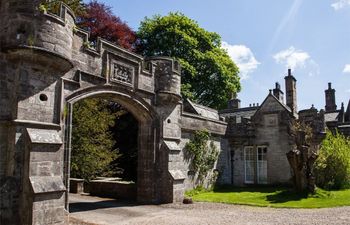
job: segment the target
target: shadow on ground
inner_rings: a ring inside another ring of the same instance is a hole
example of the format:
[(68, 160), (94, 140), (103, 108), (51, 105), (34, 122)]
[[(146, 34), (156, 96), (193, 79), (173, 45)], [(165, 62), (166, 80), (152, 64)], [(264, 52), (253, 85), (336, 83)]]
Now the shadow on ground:
[(278, 191), (282, 191), (286, 190), (286, 187), (280, 187), (262, 186), (255, 186), (239, 187), (235, 187), (228, 185), (222, 185), (224, 186), (220, 186), (214, 187), (213, 192), (218, 193), (238, 192), (252, 192), (269, 193), (273, 193)]
[(89, 202), (74, 202), (69, 204), (69, 212), (72, 213), (82, 212), (86, 211), (90, 211), (100, 209), (114, 208), (123, 207), (128, 207), (140, 205), (133, 202), (122, 201), (116, 200), (101, 200), (103, 201)]
[(266, 200), (270, 202), (271, 203), (283, 203), (291, 201), (298, 201), (302, 199), (304, 199), (308, 197), (307, 193), (297, 193), (293, 191), (289, 190), (283, 190), (285, 191), (280, 191), (276, 193), (271, 194), (266, 196)]
[(280, 186), (275, 187), (271, 186), (261, 186), (241, 187), (223, 186), (219, 186), (214, 188), (213, 192), (218, 193), (248, 193), (246, 192), (255, 193), (263, 193), (266, 197), (266, 201), (267, 201), (271, 203), (282, 203), (292, 201), (297, 201), (308, 197), (308, 193), (299, 193), (295, 192), (292, 188), (284, 186), (280, 187)]

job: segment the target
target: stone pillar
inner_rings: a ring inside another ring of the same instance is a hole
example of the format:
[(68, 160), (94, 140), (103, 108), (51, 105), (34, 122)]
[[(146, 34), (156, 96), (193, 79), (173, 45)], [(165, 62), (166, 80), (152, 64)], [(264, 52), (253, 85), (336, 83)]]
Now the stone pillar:
[(69, 9), (62, 5), (60, 15), (56, 16), (39, 11), (39, 0), (2, 0), (0, 7), (1, 16), (0, 27), (0, 154), (0, 203), (1, 211), (0, 218), (1, 224), (38, 224), (42, 225), (65, 224), (64, 194), (65, 190), (63, 183), (63, 158), (64, 154), (62, 141), (63, 137), (61, 129), (63, 125), (61, 119), (61, 77), (72, 68), (71, 55), (74, 16)]
[(180, 154), (181, 150), (178, 145), (181, 139), (181, 130), (180, 123), (182, 102), (180, 93), (181, 85), (181, 79), (180, 66), (178, 62), (170, 58), (156, 57), (151, 60), (156, 63), (155, 79), (156, 81), (156, 109), (160, 119), (160, 128), (161, 132), (160, 137), (160, 161), (163, 165), (157, 168), (168, 168), (168, 171), (158, 171), (161, 178), (160, 188), (156, 188), (162, 193), (161, 196), (163, 202), (182, 201), (184, 193), (184, 181), (185, 177), (180, 170), (178, 162), (182, 161)]

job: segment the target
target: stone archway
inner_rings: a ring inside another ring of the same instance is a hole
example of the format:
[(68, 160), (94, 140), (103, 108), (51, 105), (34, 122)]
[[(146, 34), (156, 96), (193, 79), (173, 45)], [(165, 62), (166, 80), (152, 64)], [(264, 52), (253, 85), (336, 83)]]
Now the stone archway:
[[(66, 116), (64, 141), (65, 145), (65, 162), (64, 162), (65, 185), (69, 191), (70, 164), (71, 146), (71, 137), (72, 133), (71, 128), (72, 120), (73, 104), (80, 100), (90, 97), (96, 97), (107, 98), (121, 105), (125, 108), (135, 117), (139, 124), (138, 139), (138, 158), (139, 158), (137, 166), (137, 188), (136, 199), (138, 203), (144, 203), (157, 202), (155, 195), (156, 184), (155, 175), (155, 163), (154, 159), (157, 157), (155, 152), (157, 135), (157, 128), (158, 120), (156, 114), (148, 103), (134, 95), (134, 94), (125, 90), (118, 90), (118, 88), (111, 86), (97, 86), (73, 92), (74, 93), (66, 97), (66, 106), (67, 112)], [(65, 204), (68, 209), (68, 192), (67, 190)]]

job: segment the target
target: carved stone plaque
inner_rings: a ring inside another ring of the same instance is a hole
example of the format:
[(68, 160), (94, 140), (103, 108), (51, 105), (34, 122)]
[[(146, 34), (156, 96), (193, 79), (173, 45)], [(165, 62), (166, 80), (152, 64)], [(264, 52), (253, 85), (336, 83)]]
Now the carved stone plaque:
[(113, 61), (111, 65), (111, 71), (110, 80), (113, 81), (122, 83), (126, 84), (131, 85), (133, 84), (134, 68), (128, 65), (118, 62)]

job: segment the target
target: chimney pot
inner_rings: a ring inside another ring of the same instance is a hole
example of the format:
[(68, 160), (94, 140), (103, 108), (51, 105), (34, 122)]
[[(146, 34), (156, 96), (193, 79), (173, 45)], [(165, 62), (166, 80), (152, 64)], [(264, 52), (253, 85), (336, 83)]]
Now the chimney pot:
[(275, 84), (275, 88), (279, 90), (280, 89), (280, 85), (277, 81)]

